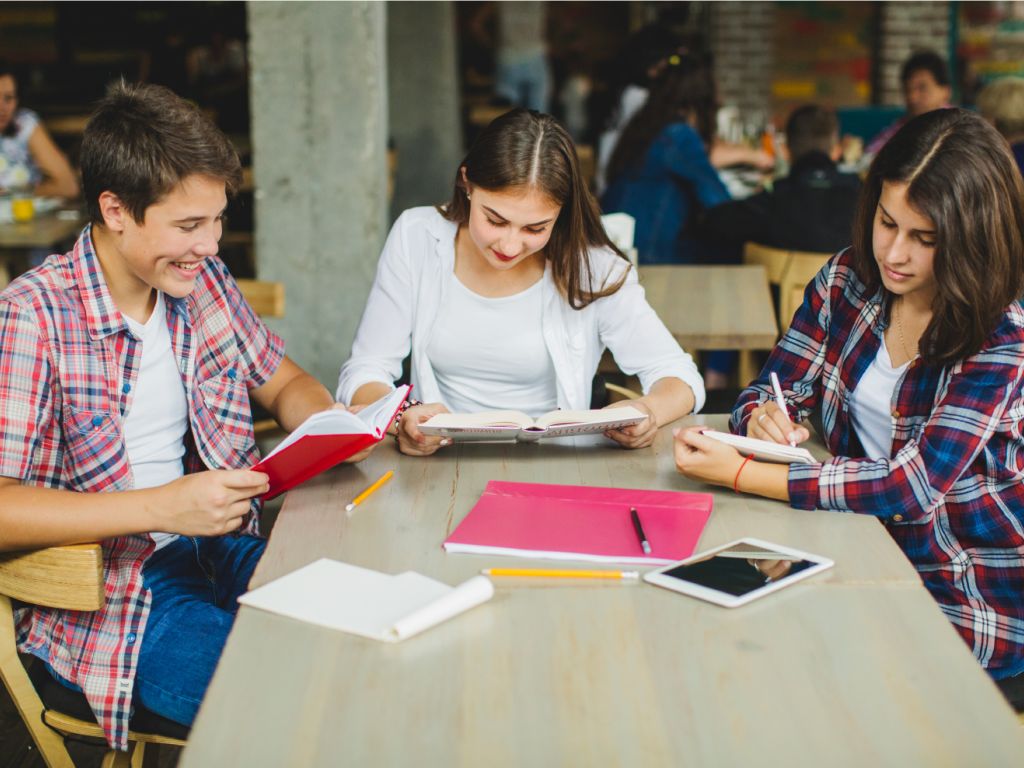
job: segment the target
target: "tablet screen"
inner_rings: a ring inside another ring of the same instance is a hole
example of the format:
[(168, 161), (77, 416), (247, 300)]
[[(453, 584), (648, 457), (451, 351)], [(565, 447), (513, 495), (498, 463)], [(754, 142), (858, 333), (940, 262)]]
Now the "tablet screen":
[(742, 542), (697, 561), (663, 570), (662, 575), (735, 596), (742, 596), (766, 586), (782, 582), (819, 563), (794, 557), (789, 554)]

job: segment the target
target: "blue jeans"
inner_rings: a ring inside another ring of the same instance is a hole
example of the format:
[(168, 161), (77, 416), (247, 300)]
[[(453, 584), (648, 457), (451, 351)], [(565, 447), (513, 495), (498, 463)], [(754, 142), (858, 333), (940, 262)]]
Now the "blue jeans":
[[(144, 585), (151, 593), (151, 609), (142, 639), (135, 679), (134, 700), (152, 712), (187, 726), (191, 726), (221, 654), (238, 609), (237, 598), (244, 593), (265, 547), (265, 540), (250, 536), (195, 538), (181, 536), (152, 555), (142, 568)], [(76, 690), (80, 689), (58, 677), (65, 685)]]

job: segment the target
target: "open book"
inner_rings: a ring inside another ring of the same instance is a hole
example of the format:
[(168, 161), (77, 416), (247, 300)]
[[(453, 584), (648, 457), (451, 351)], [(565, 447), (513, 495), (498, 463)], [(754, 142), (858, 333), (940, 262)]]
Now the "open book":
[(752, 455), (754, 459), (768, 462), (789, 464), (796, 463), (816, 463), (816, 460), (809, 451), (804, 448), (790, 446), (769, 441), (709, 429), (701, 431), (705, 436), (718, 440), (735, 448), (744, 456)]
[(323, 558), (241, 596), (238, 603), (310, 623), (386, 642), (398, 642), (419, 633), (490, 599), (494, 587), (488, 578), (476, 576), (454, 588), (412, 571), (393, 575)]
[(535, 419), (520, 411), (490, 411), (466, 414), (437, 414), (418, 427), (425, 434), (447, 437), (459, 440), (502, 440), (535, 441), (541, 438), (561, 437), (597, 433), (634, 425), (648, 417), (633, 407), (594, 410), (560, 410), (549, 412)]
[(411, 388), (406, 384), (354, 414), (346, 411), (330, 410), (313, 414), (284, 439), (253, 468), (269, 475), (271, 488), (264, 498), (270, 499), (343, 461), (382, 439), (402, 403), (407, 397)]

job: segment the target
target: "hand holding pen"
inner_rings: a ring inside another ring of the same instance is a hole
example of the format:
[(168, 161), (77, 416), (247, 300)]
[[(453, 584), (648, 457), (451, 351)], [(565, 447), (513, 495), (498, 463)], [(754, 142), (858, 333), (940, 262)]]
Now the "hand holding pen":
[(746, 429), (748, 436), (781, 444), (787, 444), (794, 446), (810, 438), (810, 432), (804, 427), (795, 424), (790, 420), (786, 403), (780, 383), (774, 371), (770, 375), (775, 399), (753, 410)]

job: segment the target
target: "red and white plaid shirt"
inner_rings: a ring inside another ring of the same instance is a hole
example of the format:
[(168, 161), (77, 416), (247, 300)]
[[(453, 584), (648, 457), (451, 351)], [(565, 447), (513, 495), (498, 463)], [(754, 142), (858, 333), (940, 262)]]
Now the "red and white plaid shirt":
[[(70, 253), (55, 256), (10, 284), (0, 297), (0, 476), (19, 479), (23, 484), (85, 492), (126, 491), (135, 485), (123, 434), (124, 419), (132, 403), (142, 349), (112, 300), (91, 242), (91, 227), (87, 225)], [(197, 273), (195, 290), (184, 299), (165, 298), (170, 340), (187, 393), (190, 429), (186, 441), (185, 472), (252, 466), (257, 460), (248, 391), (268, 381), (285, 354), (282, 340), (268, 330), (248, 305), (221, 260), (210, 257)], [(142, 566), (155, 547), (150, 536), (121, 536), (103, 541), (106, 604), (97, 612), (64, 611), (34, 606), (21, 607), (16, 614), (19, 650), (46, 660), (58, 674), (82, 688), (111, 745), (125, 750), (137, 658), (149, 611), (149, 593), (143, 587)], [(255, 503), (246, 532), (256, 533), (258, 507)]]

